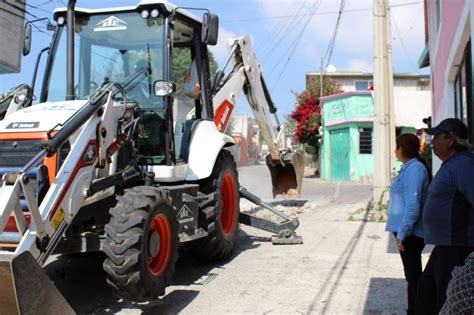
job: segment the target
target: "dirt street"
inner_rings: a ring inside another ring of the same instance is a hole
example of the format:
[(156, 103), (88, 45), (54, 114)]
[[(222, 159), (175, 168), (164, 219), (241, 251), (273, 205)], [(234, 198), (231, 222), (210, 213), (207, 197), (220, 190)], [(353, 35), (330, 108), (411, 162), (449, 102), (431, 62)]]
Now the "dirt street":
[[(111, 293), (105, 283), (105, 274), (102, 270), (103, 255), (99, 254), (60, 256), (46, 267), (48, 273), (77, 313), (110, 314), (222, 314), (226, 313), (273, 314), (405, 314), (405, 284), (401, 262), (393, 242), (384, 230), (384, 224), (367, 222), (362, 219), (348, 220), (351, 214), (359, 209), (365, 209), (372, 193), (370, 183), (327, 183), (308, 175), (304, 180), (302, 194), (300, 200), (279, 198), (273, 204), (291, 215), (298, 215), (301, 224), (298, 230), (304, 241), (303, 245), (272, 245), (270, 240), (271, 234), (242, 225), (239, 234), (240, 242), (236, 253), (229, 261), (218, 264), (204, 264), (195, 260), (185, 252), (181, 253), (172, 283), (160, 301), (147, 304), (131, 304), (120, 300)], [(244, 187), (268, 201), (272, 201), (270, 178), (265, 165), (239, 168), (239, 180)], [(250, 203), (243, 200), (240, 208), (265, 216), (264, 212), (253, 209)]]

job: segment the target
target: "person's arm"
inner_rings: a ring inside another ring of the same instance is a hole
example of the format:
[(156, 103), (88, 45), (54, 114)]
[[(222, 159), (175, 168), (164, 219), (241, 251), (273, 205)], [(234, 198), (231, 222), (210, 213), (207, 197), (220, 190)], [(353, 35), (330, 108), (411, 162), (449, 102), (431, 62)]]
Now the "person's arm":
[(404, 177), (403, 185), (404, 205), (404, 213), (402, 221), (397, 232), (397, 240), (403, 241), (407, 238), (412, 235), (415, 223), (418, 221), (421, 213), (421, 200), (423, 188), (428, 178), (427, 172), (422, 167), (412, 167), (406, 171), (407, 172)]

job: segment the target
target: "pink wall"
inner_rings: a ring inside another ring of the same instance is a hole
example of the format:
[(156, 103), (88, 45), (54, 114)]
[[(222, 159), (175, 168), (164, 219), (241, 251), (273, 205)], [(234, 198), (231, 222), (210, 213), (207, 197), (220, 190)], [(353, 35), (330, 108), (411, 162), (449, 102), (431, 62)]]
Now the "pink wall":
[[(439, 42), (437, 46), (436, 59), (430, 63), (431, 65), (433, 77), (434, 111), (435, 116), (439, 109), (442, 97), (445, 91), (445, 86), (447, 83), (445, 80), (447, 70), (447, 63), (455, 35), (461, 16), (464, 6), (465, 0), (450, 0), (448, 1), (441, 1), (442, 9), (441, 27), (439, 37)], [(434, 57), (433, 52), (430, 53), (432, 59)], [(431, 40), (436, 40), (436, 38), (431, 38)], [(435, 8), (431, 8), (432, 10), (436, 10)]]

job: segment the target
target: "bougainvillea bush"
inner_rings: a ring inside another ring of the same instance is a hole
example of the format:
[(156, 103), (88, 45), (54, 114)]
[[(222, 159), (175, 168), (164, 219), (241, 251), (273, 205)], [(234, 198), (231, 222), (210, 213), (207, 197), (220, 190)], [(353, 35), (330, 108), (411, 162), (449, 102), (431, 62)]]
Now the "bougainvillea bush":
[(303, 91), (297, 95), (296, 107), (294, 111), (290, 114), (290, 118), (296, 122), (295, 135), (295, 141), (301, 144), (305, 144), (314, 148), (314, 152), (319, 152), (319, 128), (321, 124), (321, 115), (320, 96), (327, 96), (344, 92), (340, 89), (340, 85), (329, 79), (323, 79), (323, 89), (322, 93), (319, 79), (317, 79)]

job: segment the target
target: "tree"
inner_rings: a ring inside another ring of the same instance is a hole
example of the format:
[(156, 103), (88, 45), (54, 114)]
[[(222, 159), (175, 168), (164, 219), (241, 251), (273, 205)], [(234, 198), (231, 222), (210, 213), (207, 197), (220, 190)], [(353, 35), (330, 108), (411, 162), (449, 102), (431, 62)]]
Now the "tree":
[(307, 89), (296, 95), (296, 109), (290, 114), (290, 118), (295, 121), (296, 125), (295, 136), (295, 141), (308, 147), (307, 149), (311, 152), (316, 160), (319, 156), (319, 138), (320, 140), (319, 128), (321, 125), (321, 115), (320, 96), (327, 96), (344, 92), (340, 89), (340, 85), (330, 78), (323, 78), (322, 94), (320, 80), (318, 77), (316, 80), (307, 86)]
[[(184, 78), (188, 72), (190, 68), (191, 64), (191, 53), (189, 48), (183, 48), (175, 47), (173, 50), (173, 74), (175, 82), (177, 86), (178, 92), (182, 87), (184, 80)], [(215, 59), (213, 54), (209, 50), (208, 54), (209, 62), (209, 66), (211, 77), (216, 72), (218, 68), (218, 64)]]

